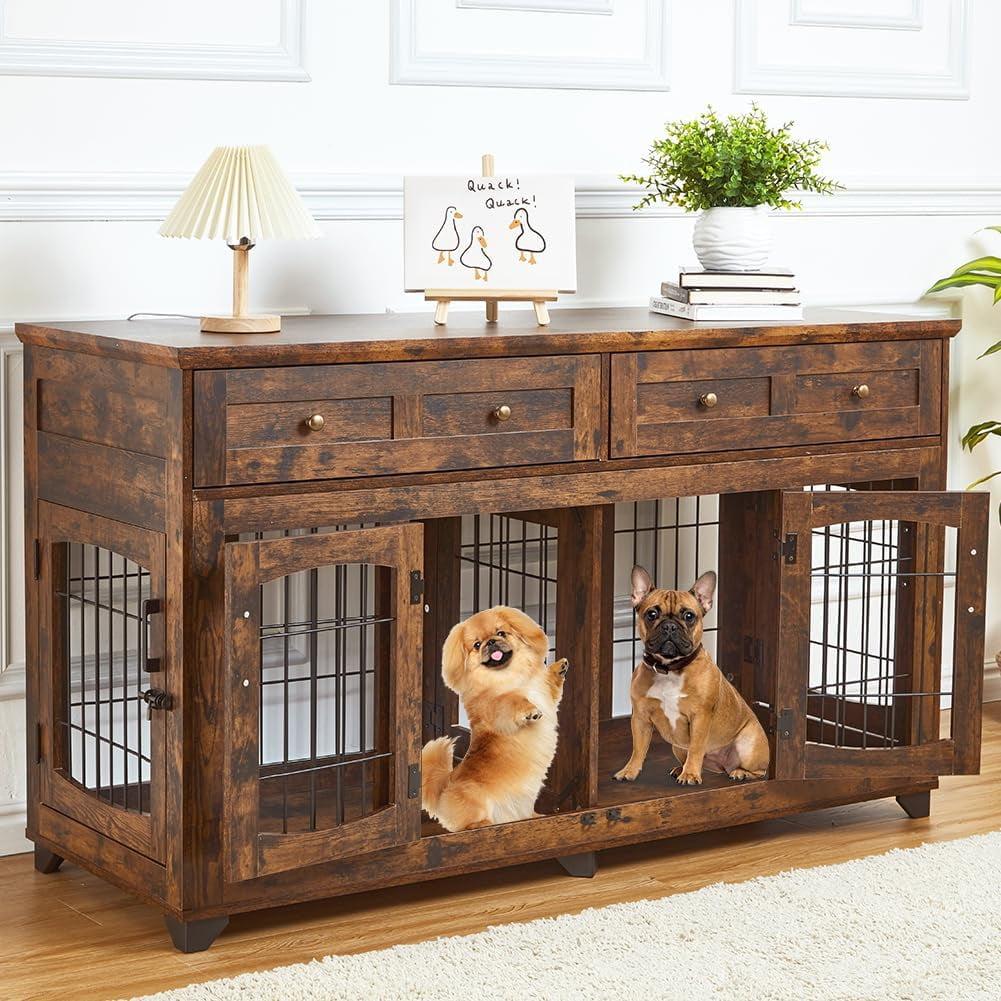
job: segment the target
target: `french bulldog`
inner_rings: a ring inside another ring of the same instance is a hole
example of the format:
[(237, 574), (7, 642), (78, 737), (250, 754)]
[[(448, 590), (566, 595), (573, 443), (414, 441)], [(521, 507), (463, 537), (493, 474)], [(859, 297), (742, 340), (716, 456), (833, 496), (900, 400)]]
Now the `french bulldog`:
[(733, 781), (764, 778), (769, 768), (769, 743), (760, 722), (734, 686), (727, 680), (702, 645), (704, 617), (713, 606), (717, 575), (712, 571), (702, 574), (689, 591), (656, 589), (647, 570), (637, 565), (632, 572), (632, 601), (644, 649), (643, 658), (634, 670), (630, 687), (632, 750), (628, 763), (613, 776), (618, 781), (634, 781), (643, 767), (655, 729), (670, 745), (679, 764), (671, 773), (680, 785), (702, 784), (703, 769), (724, 773)]

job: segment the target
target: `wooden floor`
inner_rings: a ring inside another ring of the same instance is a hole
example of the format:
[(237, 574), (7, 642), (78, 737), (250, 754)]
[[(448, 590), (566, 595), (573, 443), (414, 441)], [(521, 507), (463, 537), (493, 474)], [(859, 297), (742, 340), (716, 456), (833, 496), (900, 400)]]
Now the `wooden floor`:
[(68, 863), (54, 876), (37, 875), (27, 854), (0, 859), (0, 994), (4, 1001), (114, 999), (338, 953), (360, 952), (439, 936), (476, 932), (491, 924), (525, 920), (614, 903), (686, 892), (717, 881), (739, 881), (797, 866), (818, 866), (930, 841), (947, 840), (1001, 828), (1001, 702), (985, 706), (983, 772), (979, 777), (943, 778), (941, 789), (932, 794), (932, 817), (910, 821), (892, 800), (832, 809), (798, 817), (604, 852), (599, 857), (599, 874), (592, 880), (572, 879), (548, 862), (236, 917), (209, 952), (186, 956), (173, 951), (157, 912)]

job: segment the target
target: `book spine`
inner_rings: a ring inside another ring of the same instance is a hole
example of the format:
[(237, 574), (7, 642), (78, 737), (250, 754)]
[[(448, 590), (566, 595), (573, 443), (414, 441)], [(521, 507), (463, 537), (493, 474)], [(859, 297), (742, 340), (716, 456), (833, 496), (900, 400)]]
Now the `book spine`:
[(668, 282), (662, 282), (661, 287), (661, 296), (682, 303), (689, 303), (691, 299), (690, 291), (684, 288), (679, 285)]
[(685, 303), (677, 302), (669, 298), (659, 297), (651, 297), (650, 302), (650, 309), (656, 312), (685, 319), (694, 319), (694, 311), (692, 307)]

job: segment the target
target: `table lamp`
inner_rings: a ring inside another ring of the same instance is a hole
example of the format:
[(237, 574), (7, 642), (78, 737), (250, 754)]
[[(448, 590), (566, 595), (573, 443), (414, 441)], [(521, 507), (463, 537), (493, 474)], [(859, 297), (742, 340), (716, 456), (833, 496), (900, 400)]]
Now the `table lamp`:
[(281, 331), (280, 315), (251, 315), (247, 313), (248, 261), (250, 249), (261, 239), (287, 239), (315, 238), (321, 235), (314, 220), (267, 146), (220, 146), (215, 149), (182, 195), (159, 231), (162, 237), (224, 238), (234, 254), (233, 287), (233, 312), (231, 316), (208, 316), (201, 319), (201, 331), (209, 332), (250, 333)]

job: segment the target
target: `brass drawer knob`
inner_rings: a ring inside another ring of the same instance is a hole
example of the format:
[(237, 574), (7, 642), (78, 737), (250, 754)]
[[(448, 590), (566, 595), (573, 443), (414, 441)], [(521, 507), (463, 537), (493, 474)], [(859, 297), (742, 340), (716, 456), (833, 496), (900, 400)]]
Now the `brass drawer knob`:
[(699, 397), (699, 403), (700, 405), (708, 409), (716, 407), (718, 403), (718, 395), (712, 392), (708, 392)]
[(493, 410), (493, 416), (496, 420), (501, 422), (506, 421), (511, 418), (512, 412), (511, 407), (505, 404), (497, 407)]
[(851, 395), (859, 399), (866, 399), (870, 394), (870, 389), (868, 385), (863, 383), (854, 386), (851, 392)]
[(312, 415), (306, 420), (306, 424), (309, 430), (314, 431), (320, 431), (324, 426), (325, 420), (322, 414), (317, 413)]

